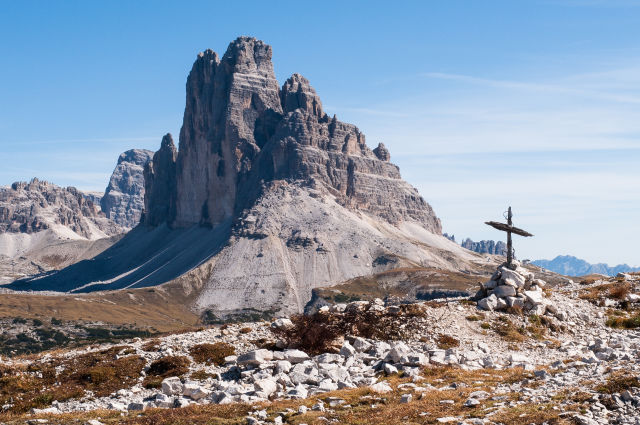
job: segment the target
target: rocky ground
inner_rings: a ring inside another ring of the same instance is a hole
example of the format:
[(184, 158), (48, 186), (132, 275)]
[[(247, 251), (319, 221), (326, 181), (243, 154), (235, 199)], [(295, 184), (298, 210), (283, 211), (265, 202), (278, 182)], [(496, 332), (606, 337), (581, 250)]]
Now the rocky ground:
[[(38, 420), (54, 423), (213, 423), (443, 423), (519, 423), (640, 424), (640, 319), (638, 305), (639, 275), (624, 275), (617, 278), (590, 279), (546, 290), (546, 302), (562, 314), (527, 315), (477, 309), (476, 303), (463, 299), (396, 306), (379, 300), (324, 307), (316, 316), (229, 325), (150, 339), (134, 339), (118, 345), (106, 344), (28, 357), (4, 358), (0, 364), (0, 400), (3, 410), (0, 421), (19, 423)], [(331, 331), (346, 329), (346, 338), (332, 338)]]

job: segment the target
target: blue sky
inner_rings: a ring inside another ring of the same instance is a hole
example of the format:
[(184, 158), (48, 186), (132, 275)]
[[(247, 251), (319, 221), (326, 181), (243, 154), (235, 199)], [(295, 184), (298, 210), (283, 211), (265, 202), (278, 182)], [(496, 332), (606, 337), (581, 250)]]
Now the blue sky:
[(0, 1), (0, 161), (0, 184), (37, 177), (83, 189), (103, 191), (119, 153), (133, 147), (157, 149), (165, 132), (179, 133), (184, 105), (184, 89), (187, 73), (198, 52), (209, 47), (222, 54), (230, 41), (239, 35), (253, 35), (273, 45), (275, 72), (280, 82), (296, 71), (306, 76), (321, 96), (326, 111), (362, 128), (370, 146), (384, 141), (406, 179), (433, 205), (447, 232), (476, 240), (503, 236), (481, 223), (501, 217), (508, 204), (514, 207), (516, 223), (537, 236), (515, 241), (519, 258), (547, 258), (567, 253), (592, 261), (639, 265), (640, 209), (640, 0), (425, 1), (407, 2), (352, 1), (348, 2), (255, 2), (83, 1)]

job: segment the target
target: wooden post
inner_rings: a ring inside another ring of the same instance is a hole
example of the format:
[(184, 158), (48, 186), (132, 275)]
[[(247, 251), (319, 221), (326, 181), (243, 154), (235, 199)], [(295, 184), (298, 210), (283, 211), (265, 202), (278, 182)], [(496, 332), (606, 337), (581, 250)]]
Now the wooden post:
[(513, 226), (512, 219), (512, 211), (509, 205), (507, 215), (507, 224), (493, 221), (485, 222), (485, 224), (489, 225), (494, 228), (507, 233), (507, 267), (512, 268), (513, 266), (513, 256), (514, 252), (512, 242), (512, 233), (520, 236), (529, 237), (533, 236), (532, 234), (519, 228)]
[[(507, 267), (511, 268), (512, 262), (513, 253), (512, 248), (512, 238), (511, 231), (507, 231)], [(512, 213), (510, 205), (508, 209), (507, 223), (509, 227), (512, 227)]]

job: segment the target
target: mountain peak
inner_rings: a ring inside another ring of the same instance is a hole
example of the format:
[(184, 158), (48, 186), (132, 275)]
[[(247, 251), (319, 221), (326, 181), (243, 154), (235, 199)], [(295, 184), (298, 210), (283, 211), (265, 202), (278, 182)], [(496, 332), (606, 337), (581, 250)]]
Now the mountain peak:
[(139, 223), (144, 203), (144, 180), (143, 171), (145, 166), (151, 159), (154, 153), (144, 149), (132, 149), (120, 154), (117, 164), (110, 178), (109, 183), (100, 201), (101, 208), (108, 218), (125, 228), (133, 228)]
[[(160, 208), (146, 207), (146, 211), (176, 211), (165, 217), (154, 216), (153, 223), (166, 222), (175, 228), (199, 224), (213, 227), (234, 220), (245, 209), (251, 206), (262, 193), (264, 182), (285, 179), (312, 182), (338, 198), (340, 203), (348, 208), (357, 209), (395, 224), (408, 219), (417, 221), (425, 228), (436, 233), (441, 233), (440, 223), (431, 208), (414, 189), (401, 179), (398, 168), (389, 162), (390, 154), (382, 144), (373, 151), (367, 147), (364, 134), (354, 125), (331, 119), (323, 112), (321, 100), (306, 78), (295, 73), (279, 88), (271, 62), (272, 50), (269, 45), (252, 37), (240, 37), (232, 42), (219, 62), (214, 52), (207, 50), (195, 62), (188, 78), (186, 104), (176, 163), (164, 161), (169, 168), (175, 168), (176, 179), (175, 183), (166, 183), (174, 192), (151, 202), (170, 203), (176, 207), (164, 205)], [(156, 174), (162, 167), (154, 158), (152, 168)], [(379, 190), (383, 190), (387, 195), (380, 196)], [(172, 170), (162, 176), (172, 175)]]
[(306, 78), (299, 74), (295, 73), (284, 83), (281, 92), (282, 109), (285, 114), (300, 108), (306, 112), (320, 118), (326, 116), (322, 110), (322, 104), (319, 97)]

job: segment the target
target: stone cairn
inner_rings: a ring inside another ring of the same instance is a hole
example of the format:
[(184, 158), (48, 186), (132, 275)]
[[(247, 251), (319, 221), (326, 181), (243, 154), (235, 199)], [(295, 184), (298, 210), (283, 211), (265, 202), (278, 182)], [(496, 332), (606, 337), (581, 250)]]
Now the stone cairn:
[(534, 274), (520, 266), (519, 261), (513, 260), (510, 268), (506, 263), (499, 266), (489, 281), (480, 284), (480, 288), (474, 297), (480, 309), (491, 311), (503, 311), (509, 308), (520, 308), (524, 313), (541, 315), (548, 313), (557, 317), (559, 314), (556, 308), (546, 296), (543, 289), (546, 285), (545, 281), (535, 278)]

